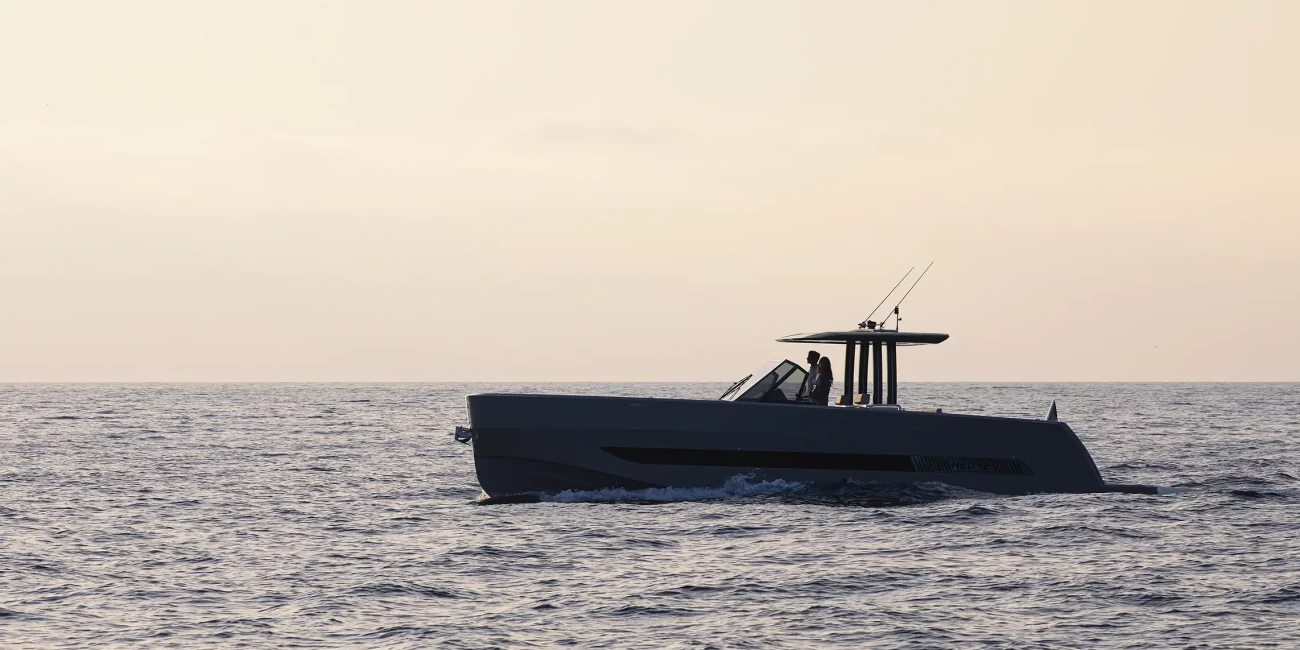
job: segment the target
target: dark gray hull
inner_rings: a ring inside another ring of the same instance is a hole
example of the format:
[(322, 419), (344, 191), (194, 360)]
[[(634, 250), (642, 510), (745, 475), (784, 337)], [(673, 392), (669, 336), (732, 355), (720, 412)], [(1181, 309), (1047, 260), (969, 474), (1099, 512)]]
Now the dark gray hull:
[(886, 483), (934, 481), (997, 494), (1115, 491), (1118, 486), (1105, 486), (1089, 453), (1071, 429), (1063, 422), (871, 409), (723, 401), (505, 394), (480, 394), (467, 397), (477, 476), (484, 492), (491, 497), (609, 488), (718, 487), (736, 475), (752, 476), (754, 481), (771, 480), (830, 483), (847, 480)]

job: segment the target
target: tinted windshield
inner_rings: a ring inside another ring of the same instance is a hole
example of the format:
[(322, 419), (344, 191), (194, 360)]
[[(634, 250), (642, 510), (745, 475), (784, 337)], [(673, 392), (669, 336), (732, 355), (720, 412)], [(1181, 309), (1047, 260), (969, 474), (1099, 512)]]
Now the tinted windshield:
[(786, 401), (793, 402), (797, 400), (799, 392), (803, 385), (808, 373), (801, 368), (796, 366), (794, 372), (789, 373), (777, 386), (776, 390), (784, 396)]
[(736, 399), (740, 401), (749, 401), (760, 400), (780, 382), (794, 371), (801, 370), (798, 366), (787, 360), (782, 362), (775, 368), (766, 374)]

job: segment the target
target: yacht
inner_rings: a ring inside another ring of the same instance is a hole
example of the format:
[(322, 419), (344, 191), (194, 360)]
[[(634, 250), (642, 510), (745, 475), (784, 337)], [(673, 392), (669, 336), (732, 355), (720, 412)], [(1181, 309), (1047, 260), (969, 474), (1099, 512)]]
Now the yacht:
[(494, 500), (538, 494), (618, 488), (625, 489), (719, 487), (737, 475), (754, 482), (780, 480), (813, 484), (938, 482), (994, 494), (1127, 492), (1155, 494), (1153, 486), (1106, 484), (1078, 435), (1057, 417), (1055, 401), (1044, 420), (905, 409), (898, 403), (897, 354), (900, 347), (940, 344), (949, 334), (889, 330), (867, 323), (854, 330), (788, 335), (778, 342), (845, 346), (842, 392), (831, 405), (812, 405), (800, 393), (808, 372), (789, 359), (770, 362), (739, 379), (717, 399), (677, 399), (498, 393), (468, 395), (469, 427), (457, 427), (456, 440), (472, 444), (477, 478), (486, 496)]

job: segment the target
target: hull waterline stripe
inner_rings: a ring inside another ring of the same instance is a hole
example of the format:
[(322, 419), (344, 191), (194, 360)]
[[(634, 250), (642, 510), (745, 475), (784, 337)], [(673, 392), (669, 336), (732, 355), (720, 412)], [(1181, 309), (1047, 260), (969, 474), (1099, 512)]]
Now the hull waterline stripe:
[(623, 460), (639, 464), (736, 467), (743, 468), (783, 468), (915, 472), (911, 457), (903, 455), (732, 450), (687, 449), (624, 447), (601, 447), (607, 452)]
[(988, 458), (913, 456), (888, 454), (834, 453), (806, 452), (633, 447), (602, 447), (603, 450), (623, 460), (637, 464), (758, 468), (814, 469), (870, 471), (979, 474), (1031, 476), (1033, 472), (1024, 461), (1013, 458)]

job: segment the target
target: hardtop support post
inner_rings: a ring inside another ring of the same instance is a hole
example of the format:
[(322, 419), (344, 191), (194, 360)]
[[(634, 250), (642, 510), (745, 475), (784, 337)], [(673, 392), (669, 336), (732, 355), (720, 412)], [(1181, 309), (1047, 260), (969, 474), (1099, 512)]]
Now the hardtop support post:
[(872, 388), (873, 392), (872, 402), (877, 405), (882, 403), (882, 380), (883, 376), (882, 369), (882, 345), (880, 341), (872, 341), (873, 368), (873, 384)]
[(897, 404), (897, 394), (898, 392), (897, 379), (896, 342), (890, 340), (887, 345), (888, 387), (888, 404)]
[(868, 392), (868, 379), (869, 369), (868, 365), (869, 357), (869, 346), (865, 340), (859, 347), (858, 372), (858, 384), (857, 391), (865, 396)]
[(844, 379), (845, 401), (847, 405), (851, 406), (854, 387), (854, 361), (855, 343), (852, 341), (846, 341), (846, 353)]

